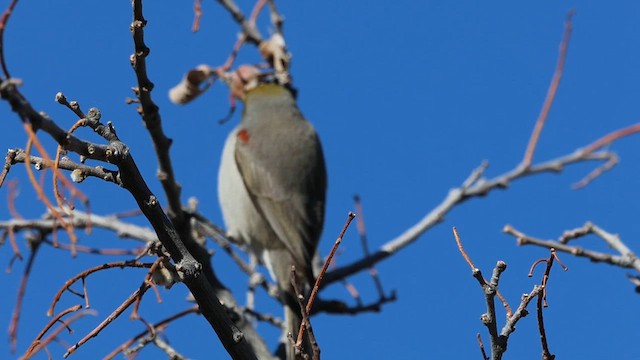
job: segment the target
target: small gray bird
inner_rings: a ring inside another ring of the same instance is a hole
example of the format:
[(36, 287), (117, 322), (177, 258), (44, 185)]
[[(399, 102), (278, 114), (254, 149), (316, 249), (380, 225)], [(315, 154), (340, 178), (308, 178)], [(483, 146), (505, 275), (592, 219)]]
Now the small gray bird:
[[(296, 275), (300, 289), (309, 289), (313, 279), (312, 262), (323, 227), (327, 178), (322, 148), (316, 131), (298, 109), (294, 95), (289, 88), (274, 84), (262, 84), (248, 91), (244, 100), (244, 108), (241, 122), (229, 135), (224, 146), (218, 180), (218, 195), (228, 235), (247, 247), (267, 268), (279, 286), (285, 307), (285, 331), (292, 333), (295, 340), (300, 327), (301, 315), (291, 283), (291, 265), (296, 266)], [(294, 359), (293, 348), (285, 342), (287, 359)]]

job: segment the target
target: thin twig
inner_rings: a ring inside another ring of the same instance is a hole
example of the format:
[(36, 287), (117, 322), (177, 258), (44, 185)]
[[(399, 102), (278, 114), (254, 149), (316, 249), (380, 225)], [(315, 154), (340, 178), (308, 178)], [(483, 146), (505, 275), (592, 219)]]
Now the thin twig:
[(238, 7), (233, 0), (217, 0), (231, 15), (236, 22), (241, 25), (242, 31), (248, 41), (257, 45), (263, 41), (262, 36), (256, 26), (249, 21), (247, 21), (244, 15)]
[(40, 345), (42, 345), (41, 339), (48, 331), (52, 327), (64, 316), (70, 313), (75, 312), (81, 309), (82, 305), (79, 304), (66, 309), (60, 313), (50, 320), (48, 324), (44, 327), (31, 344), (28, 349), (22, 357), (24, 359), (28, 359), (34, 354), (34, 350)]
[(522, 162), (522, 166), (526, 167), (530, 166), (532, 161), (534, 152), (540, 136), (543, 127), (549, 114), (550, 109), (553, 103), (562, 76), (567, 53), (567, 50), (572, 29), (572, 18), (576, 11), (572, 9), (567, 14), (565, 22), (565, 31), (561, 42), (559, 54), (555, 71), (544, 102), (530, 139)]
[(202, 17), (202, 0), (194, 0), (194, 19), (192, 27), (192, 32), (196, 32), (199, 30), (201, 17)]
[[(353, 212), (349, 212), (346, 222), (334, 244), (329, 254), (325, 260), (323, 267), (316, 279), (315, 283), (313, 287), (306, 305), (305, 312), (310, 313), (314, 302), (325, 274), (333, 257), (342, 241), (343, 238), (351, 222), (356, 216)], [(301, 325), (297, 338), (299, 342), (302, 338), (305, 330), (305, 325), (303, 321), (302, 326)]]
[(14, 9), (18, 2), (18, 0), (13, 0), (5, 10), (0, 21), (0, 63), (6, 80), (7, 79), (12, 78), (11, 77), (7, 67), (5, 60), (4, 51), (4, 31), (6, 28), (9, 19)]
[(17, 293), (17, 297), (10, 323), (9, 330), (9, 334), (11, 347), (11, 351), (15, 353), (17, 342), (17, 338), (19, 319), (22, 312), (22, 306), (28, 280), (37, 254), (40, 247), (42, 234), (39, 234), (30, 240), (31, 249), (20, 283)]
[(77, 281), (81, 279), (85, 278), (94, 273), (100, 271), (108, 269), (129, 267), (136, 268), (151, 268), (154, 263), (144, 263), (125, 261), (119, 261), (105, 264), (93, 267), (78, 274), (66, 281), (64, 285), (60, 288), (54, 297), (51, 305), (47, 313), (49, 317), (54, 313), (55, 305), (57, 304), (65, 290), (67, 290)]
[(140, 288), (135, 291), (120, 305), (106, 318), (97, 326), (84, 337), (74, 345), (70, 347), (67, 351), (62, 357), (66, 358), (74, 352), (81, 346), (92, 338), (97, 336), (104, 328), (112, 322), (120, 315), (138, 298), (142, 296), (148, 289), (151, 285), (144, 283)]
[(489, 360), (489, 358), (486, 353), (485, 350), (480, 333), (477, 333), (477, 339), (479, 347), (480, 350), (483, 358), (483, 360)]
[[(464, 249), (459, 235), (456, 227), (453, 227), (453, 232), (456, 243), (461, 254), (470, 267), (472, 271), (476, 276), (478, 280), (482, 279), (481, 286), (485, 286), (482, 284), (488, 284), (488, 282), (482, 277), (480, 272), (475, 266), (470, 258)], [(497, 296), (501, 302), (506, 311), (507, 316), (510, 316), (512, 314), (512, 310), (510, 306), (506, 300), (503, 296), (498, 290), (496, 285), (495, 291)]]
[[(192, 307), (170, 316), (151, 325), (157, 331), (165, 328), (172, 322), (176, 320), (189, 314), (195, 313), (198, 314), (199, 310), (198, 306), (194, 306)], [(137, 341), (149, 333), (148, 329), (138, 334), (117, 348), (105, 357), (103, 360), (110, 360), (114, 358), (119, 353), (124, 351), (135, 342)]]

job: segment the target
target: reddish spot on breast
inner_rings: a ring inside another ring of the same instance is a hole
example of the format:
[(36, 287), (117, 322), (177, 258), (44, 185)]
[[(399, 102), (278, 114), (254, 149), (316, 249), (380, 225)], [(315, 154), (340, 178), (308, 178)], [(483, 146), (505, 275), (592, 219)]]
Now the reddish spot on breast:
[(241, 141), (245, 143), (247, 143), (249, 142), (250, 138), (248, 131), (245, 129), (241, 129), (237, 134), (237, 138)]

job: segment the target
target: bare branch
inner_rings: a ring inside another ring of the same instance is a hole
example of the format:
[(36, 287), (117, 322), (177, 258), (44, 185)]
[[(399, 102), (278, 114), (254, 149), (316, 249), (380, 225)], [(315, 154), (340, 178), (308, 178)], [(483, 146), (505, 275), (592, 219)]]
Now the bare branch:
[(527, 167), (531, 164), (536, 146), (554, 100), (563, 72), (570, 37), (572, 29), (572, 18), (576, 11), (572, 9), (568, 13), (565, 22), (565, 30), (563, 38), (561, 42), (560, 49), (555, 72), (550, 85), (542, 108), (532, 133), (522, 162), (522, 166)]
[(135, 291), (120, 305), (106, 318), (95, 328), (79, 341), (74, 345), (67, 350), (63, 357), (66, 358), (75, 351), (81, 346), (92, 338), (97, 336), (106, 326), (112, 322), (126, 310), (129, 306), (146, 292), (150, 286), (149, 284), (145, 284)]
[(22, 312), (22, 306), (27, 283), (37, 254), (41, 244), (42, 234), (39, 233), (30, 239), (31, 249), (20, 283), (17, 293), (17, 297), (14, 309), (13, 311), (9, 328), (9, 334), (12, 352), (15, 352), (16, 348), (19, 319)]
[(11, 78), (8, 68), (5, 61), (4, 50), (4, 31), (7, 25), (9, 19), (14, 9), (18, 2), (18, 0), (12, 0), (8, 7), (5, 10), (0, 21), (0, 64), (6, 80), (7, 79)]
[[(76, 163), (65, 157), (62, 157), (58, 163), (58, 168), (72, 171), (72, 180), (77, 183), (82, 182), (87, 176), (99, 178), (105, 181), (121, 185), (119, 180), (117, 171), (105, 169), (104, 167), (100, 166), (93, 167), (82, 164)], [(27, 157), (25, 151), (21, 149), (10, 149), (6, 156), (7, 162), (10, 166), (17, 163), (23, 163), (27, 162)], [(54, 162), (41, 157), (33, 156), (29, 156), (29, 160), (28, 162), (35, 165), (36, 170), (41, 170), (54, 167)]]
[(458, 205), (470, 199), (485, 196), (494, 190), (507, 188), (511, 182), (530, 176), (546, 173), (559, 173), (567, 166), (589, 161), (608, 159), (613, 155), (609, 152), (587, 153), (582, 150), (578, 150), (573, 153), (527, 167), (519, 166), (507, 172), (490, 179), (481, 176), (486, 168), (486, 163), (472, 172), (459, 188), (451, 189), (443, 201), (427, 214), (417, 223), (395, 238), (382, 245), (379, 250), (364, 258), (338, 268), (327, 273), (322, 287), (364, 270), (396, 253), (415, 241), (424, 233), (444, 220), (446, 214)]
[(41, 339), (53, 325), (59, 321), (64, 316), (72, 312), (76, 312), (82, 308), (82, 305), (76, 305), (66, 309), (57, 315), (44, 327), (31, 344), (26, 352), (22, 357), (23, 359), (27, 359), (31, 357), (35, 352), (36, 348), (40, 345), (42, 345)]
[(154, 146), (159, 168), (157, 176), (161, 183), (168, 200), (169, 214), (176, 226), (180, 227), (184, 219), (181, 207), (181, 187), (176, 181), (169, 151), (172, 141), (164, 133), (158, 106), (153, 102), (151, 95), (154, 85), (148, 78), (146, 67), (146, 58), (149, 54), (149, 50), (144, 41), (144, 28), (148, 21), (143, 17), (141, 0), (132, 0), (133, 12), (133, 21), (130, 28), (133, 36), (135, 50), (130, 59), (137, 78), (137, 87), (132, 88), (140, 103), (138, 109), (146, 128), (151, 136)]
[[(115, 216), (102, 216), (94, 214), (90, 214), (77, 210), (75, 210), (64, 216), (64, 220), (68, 222), (76, 229), (84, 229), (90, 226), (112, 231), (119, 237), (124, 238), (128, 238), (145, 242), (150, 242), (159, 241), (155, 232), (149, 228), (118, 220)], [(0, 221), (0, 229), (13, 229), (13, 231), (34, 230), (40, 230), (46, 232), (50, 232), (60, 227), (56, 220), (49, 215), (41, 219), (13, 219), (5, 221)]]
[(247, 20), (242, 12), (238, 7), (233, 0), (217, 0), (231, 15), (236, 22), (241, 26), (243, 35), (246, 37), (246, 40), (257, 45), (261, 43), (263, 40), (262, 36), (256, 26), (255, 23)]
[[(506, 225), (502, 231), (516, 238), (518, 245), (534, 245), (568, 253), (578, 257), (584, 257), (589, 259), (594, 262), (601, 262), (617, 266), (622, 268), (633, 269), (640, 272), (640, 260), (630, 248), (622, 241), (618, 235), (610, 233), (588, 221), (583, 227), (567, 231), (561, 236), (559, 241), (551, 240), (544, 240), (530, 236), (516, 229), (510, 225)], [(590, 234), (595, 235), (602, 239), (608, 246), (619, 253), (619, 255), (610, 254), (591, 250), (576, 246), (572, 246), (567, 244), (570, 240), (574, 241), (579, 238)]]

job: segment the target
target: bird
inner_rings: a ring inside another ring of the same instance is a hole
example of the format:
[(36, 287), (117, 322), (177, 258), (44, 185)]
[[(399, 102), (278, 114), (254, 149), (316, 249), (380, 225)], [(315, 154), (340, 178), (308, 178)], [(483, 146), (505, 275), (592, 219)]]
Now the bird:
[[(291, 284), (291, 267), (295, 265), (297, 285), (303, 291), (309, 290), (314, 278), (312, 263), (323, 228), (327, 185), (327, 172), (322, 148), (317, 132), (311, 123), (305, 119), (298, 107), (294, 90), (289, 86), (272, 83), (262, 83), (246, 91), (241, 121), (229, 134), (224, 144), (218, 176), (218, 196), (228, 236), (246, 248), (266, 267), (280, 289), (280, 299), (284, 306), (284, 334), (290, 333), (296, 339), (302, 319), (295, 292)], [(295, 359), (294, 348), (285, 339), (286, 360)]]

